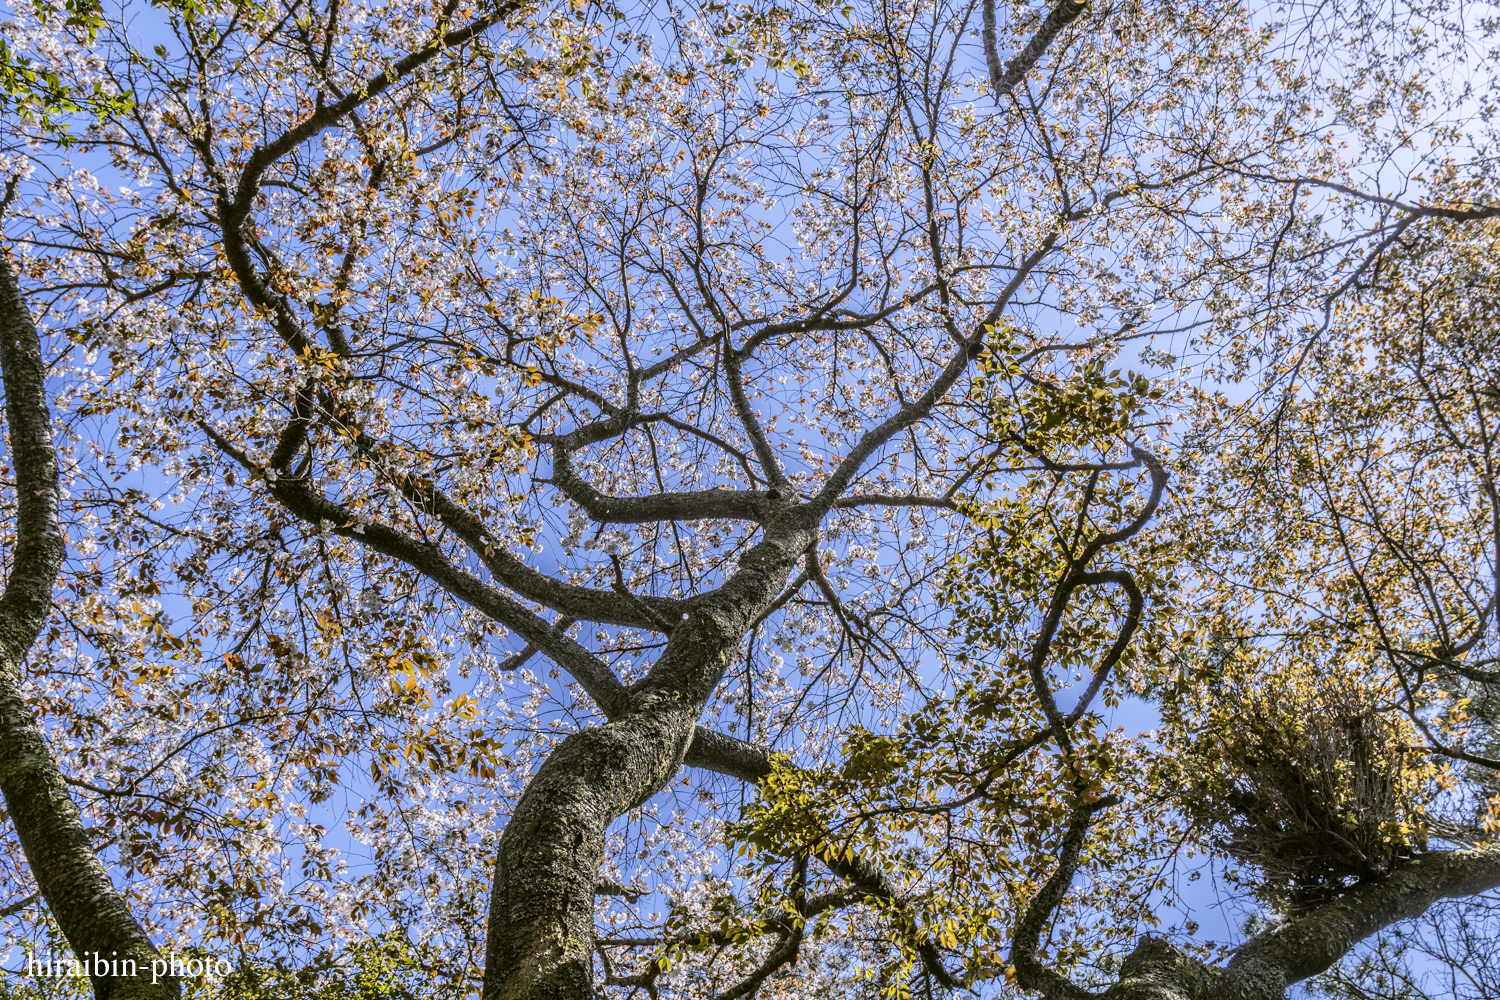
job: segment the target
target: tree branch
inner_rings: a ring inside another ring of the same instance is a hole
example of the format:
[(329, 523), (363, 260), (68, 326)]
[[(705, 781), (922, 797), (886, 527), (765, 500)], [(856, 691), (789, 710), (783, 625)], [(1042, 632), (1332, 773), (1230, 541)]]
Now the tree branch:
[(688, 748), (684, 761), (684, 765), (711, 771), (752, 784), (758, 783), (772, 773), (772, 763), (765, 751), (745, 741), (720, 733), (699, 725)]
[(1034, 67), (1059, 34), (1088, 8), (1087, 1), (1062, 0), (1046, 17), (1028, 44), (1001, 68), (998, 55), (996, 29), (995, 0), (984, 0), (983, 21), (983, 37), (987, 66), (995, 98), (997, 104), (1019, 84)]
[(1341, 897), (1252, 939), (1239, 949), (1227, 967), (1227, 988), (1276, 975), (1281, 980), (1281, 990), (1328, 969), (1358, 942), (1399, 921), (1415, 918), (1441, 899), (1471, 896), (1500, 887), (1500, 844), (1468, 850), (1427, 853), (1395, 869), (1386, 879), (1358, 886)]
[(957, 503), (950, 498), (939, 498), (910, 495), (858, 494), (839, 498), (832, 504), (833, 509), (846, 509), (865, 506), (921, 507), (954, 510), (958, 509)]
[(24, 898), (0, 908), (0, 919), (7, 918), (21, 912), (41, 899), (41, 892), (33, 892)]
[(608, 717), (624, 709), (626, 689), (602, 661), (530, 610), (492, 586), (453, 564), (437, 546), (410, 536), (397, 528), (363, 517), (312, 489), (307, 479), (277, 476), (266, 473), (204, 420), (199, 425), (220, 450), (237, 461), (254, 476), (264, 479), (271, 494), (290, 512), (312, 525), (327, 525), (334, 534), (360, 542), (415, 569), (456, 598), (472, 606), (525, 639), (574, 677)]
[(598, 523), (630, 524), (666, 521), (685, 521), (718, 518), (761, 521), (769, 514), (769, 502), (781, 497), (781, 491), (702, 490), (620, 497), (603, 494), (581, 477), (573, 466), (571, 448), (563, 441), (553, 443), (553, 472), (550, 482)]
[(664, 635), (670, 636), (674, 626), (656, 612), (639, 597), (630, 591), (625, 582), (621, 562), (617, 554), (610, 553), (614, 574), (613, 589), (634, 606), (653, 623), (654, 629)]
[(1118, 803), (1118, 797), (1108, 796), (1076, 806), (1060, 846), (1057, 868), (1032, 900), (1018, 923), (1013, 939), (1010, 960), (1015, 967), (1017, 980), (1023, 987), (1041, 992), (1047, 997), (1065, 1000), (1092, 1000), (1096, 995), (1074, 984), (1056, 972), (1042, 965), (1036, 954), (1045, 925), (1064, 898), (1078, 866), (1089, 826), (1095, 813)]

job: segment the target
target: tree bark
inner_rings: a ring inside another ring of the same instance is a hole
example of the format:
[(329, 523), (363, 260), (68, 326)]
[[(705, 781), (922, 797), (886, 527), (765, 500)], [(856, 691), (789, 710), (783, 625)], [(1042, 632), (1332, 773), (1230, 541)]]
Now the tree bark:
[(1359, 886), (1341, 897), (1252, 939), (1239, 949), (1225, 971), (1230, 984), (1245, 982), (1245, 997), (1267, 995), (1248, 992), (1250, 984), (1267, 983), (1279, 998), (1286, 988), (1330, 968), (1357, 943), (1391, 924), (1418, 917), (1441, 899), (1468, 897), (1500, 887), (1500, 843), (1479, 848), (1429, 853), (1399, 867), (1381, 881)]
[(484, 1000), (576, 1000), (593, 996), (594, 898), (609, 823), (662, 789), (683, 765), (691, 744), (715, 742), (698, 736), (697, 720), (730, 661), (730, 655), (759, 613), (775, 599), (814, 538), (815, 516), (801, 507), (768, 524), (765, 539), (745, 554), (735, 575), (721, 589), (692, 602), (684, 620), (674, 626), (666, 648), (648, 676), (627, 691), (627, 708), (603, 726), (574, 733), (550, 754), (528, 786), (502, 834), (494, 875), (488, 930)]
[(163, 1000), (180, 995), (144, 930), (132, 916), (90, 843), (80, 814), (22, 690), (27, 654), (49, 618), (53, 585), (66, 551), (58, 519), (58, 469), (46, 399), (46, 373), (39, 336), (19, 291), (14, 270), (4, 248), (0, 246), (0, 376), (3, 380), (10, 453), (17, 485), (17, 524), (12, 568), (0, 600), (0, 790), (39, 890), (81, 965), (89, 969), (97, 1000)]
[(1380, 881), (1358, 886), (1342, 896), (1259, 935), (1242, 945), (1224, 968), (1207, 965), (1160, 938), (1143, 938), (1124, 962), (1117, 982), (1101, 993), (1090, 992), (1054, 974), (1036, 970), (1020, 976), (1020, 984), (1050, 1000), (1282, 1000), (1290, 987), (1330, 968), (1362, 940), (1399, 921), (1416, 918), (1441, 899), (1466, 897), (1500, 887), (1500, 844), (1480, 848), (1429, 853), (1402, 866)]

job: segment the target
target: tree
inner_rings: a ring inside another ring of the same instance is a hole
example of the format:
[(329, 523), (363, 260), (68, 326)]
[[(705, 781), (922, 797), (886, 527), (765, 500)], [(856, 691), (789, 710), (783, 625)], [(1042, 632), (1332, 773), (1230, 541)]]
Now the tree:
[[(1286, 325), (1325, 292), (1340, 300), (1403, 231), (1494, 213), (1459, 196), (1409, 204), (1367, 199), (1321, 117), (1331, 106), (1370, 150), (1393, 105), (1383, 72), (1402, 77), (1406, 109), (1423, 110), (1425, 40), (1401, 41), (1369, 80), (1330, 88), (1284, 57), (1308, 27), (1230, 5), (901, 6), (400, 4), (373, 11), (332, 3), (167, 10), (152, 59), (123, 23), (104, 23), (93, 50), (63, 46), (58, 79), (95, 81), (133, 104), (62, 151), (22, 121), (9, 124), (37, 171), (12, 215), (13, 244), (58, 350), (72, 548), (26, 697), (44, 719), (153, 932), (294, 956), (333, 946), (368, 922), (413, 932), (431, 968), (482, 976), (485, 997), (590, 996), (594, 984), (743, 995), (958, 987), (1012, 974), (1024, 988), (1068, 996), (1090, 914), (1056, 915), (1080, 860), (1128, 866), (1145, 840), (1089, 830), (1140, 764), (1086, 712), (1092, 698), (1115, 699), (1148, 596), (1165, 603), (1171, 558), (1143, 536), (1168, 480), (1148, 438), (1150, 385), (1106, 371), (1126, 343), (1196, 325), (1224, 339)], [(1387, 920), (1483, 876), (1470, 856), (1413, 864), (1331, 903), (1358, 913), (1336, 938), (1328, 914), (1246, 945), (1222, 975), (1149, 941), (1124, 964), (1114, 994), (1224, 989), (1275, 996)], [(883, 775), (900, 795), (936, 760), (950, 796), (932, 814), (980, 824), (981, 844), (1022, 813), (1036, 829), (964, 891), (1012, 890), (952, 929), (928, 883), (972, 857), (939, 839), (918, 846), (866, 823), (864, 843), (830, 829)], [(737, 829), (768, 848), (763, 866), (731, 867), (717, 815), (742, 794), (723, 778), (762, 789)], [(1372, 51), (1398, 37), (1362, 12), (1313, 31), (1318, 43)], [(953, 767), (951, 725), (1009, 700), (1008, 727), (969, 733), (985, 767)], [(822, 765), (845, 785), (789, 825), (782, 807)], [(1000, 583), (994, 602), (970, 595), (950, 558), (964, 551)], [(932, 755), (905, 761), (889, 737), (927, 712)], [(1087, 664), (1091, 693), (1063, 716), (1054, 692)], [(338, 826), (371, 848), (368, 868), (353, 879)], [(1045, 933), (1073, 942), (1055, 956), (1035, 957)], [(1310, 191), (1345, 208), (1308, 219)], [(1122, 924), (1149, 916), (1140, 899), (1118, 911)], [(991, 684), (1024, 662), (1022, 685)]]
[[(1205, 512), (1225, 538), (1204, 598), (1207, 612), (1245, 639), (1252, 678), (1315, 666), (1317, 685), (1359, 683), (1365, 691), (1359, 713), (1381, 762), (1362, 757), (1365, 775), (1380, 778), (1339, 812), (1386, 832), (1363, 845), (1359, 859), (1401, 869), (1403, 852), (1422, 853), (1428, 838), (1454, 845), (1491, 844), (1500, 812), (1493, 648), (1497, 527), (1493, 472), (1495, 371), (1489, 345), (1495, 291), (1493, 223), (1445, 224), (1397, 236), (1364, 287), (1334, 310), (1328, 336), (1311, 338), (1268, 365), (1264, 392), (1243, 405), (1205, 395), (1196, 458), (1202, 464)], [(1436, 933), (1410, 950), (1477, 951), (1468, 934)], [(1466, 911), (1478, 928), (1492, 904), (1485, 897), (1433, 914), (1431, 928)], [(1329, 872), (1309, 883), (1314, 892), (1348, 887)], [(1407, 947), (1377, 948), (1369, 976)], [(1344, 867), (1342, 877), (1369, 883), (1383, 873)], [(1294, 851), (1308, 861), (1327, 861), (1333, 850)], [(1265, 869), (1267, 845), (1256, 844), (1248, 856)], [(1376, 806), (1370, 796), (1394, 793), (1405, 802)], [(1347, 752), (1340, 782), (1351, 791)]]
[[(13, 265), (0, 248), (0, 378), (4, 384), (9, 459), (14, 480), (15, 516), (9, 571), (0, 600), (0, 793), (35, 880), (72, 949), (86, 962), (104, 956), (107, 970), (94, 977), (97, 997), (152, 998), (176, 995), (171, 981), (154, 989), (131, 977), (122, 980), (113, 975), (117, 961), (129, 961), (148, 969), (159, 954), (118, 893), (95, 853), (65, 780), (25, 697), (23, 682), (29, 651), (47, 623), (51, 593), (63, 560), (65, 544), (58, 523), (59, 496), (57, 456), (52, 442), (46, 390), (46, 373), (40, 339), (18, 288)], [(16, 187), (12, 181), (3, 207), (8, 207)]]
[[(125, 111), (129, 105), (128, 95), (116, 93), (105, 94), (100, 81), (94, 81), (87, 89), (66, 84), (56, 69), (35, 55), (13, 49), (8, 39), (0, 37), (0, 110), (35, 124), (54, 140), (65, 145), (70, 141), (67, 118), (90, 110), (99, 119)], [(60, 20), (73, 34), (72, 42), (92, 43), (103, 20), (101, 7), (91, 0), (68, 0), (59, 11), (46, 2), (33, 3), (32, 14), (42, 26)]]

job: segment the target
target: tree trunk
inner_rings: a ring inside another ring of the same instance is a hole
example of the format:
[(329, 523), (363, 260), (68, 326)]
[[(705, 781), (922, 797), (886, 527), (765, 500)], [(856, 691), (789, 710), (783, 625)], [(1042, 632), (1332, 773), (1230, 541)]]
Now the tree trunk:
[(607, 828), (614, 819), (648, 799), (676, 774), (698, 717), (689, 705), (643, 711), (603, 726), (571, 735), (551, 754), (533, 778), (502, 835), (492, 891), (486, 966), (485, 1000), (557, 1000), (592, 997), (595, 892)]
[(158, 983), (152, 985), (153, 962), (162, 960), (139, 924), (134, 920), (90, 844), (80, 816), (39, 727), (20, 694), (21, 664), (6, 656), (0, 659), (0, 788), (34, 878), (79, 962), (89, 969), (98, 968), (112, 972), (128, 969), (127, 959), (134, 962), (138, 976), (91, 975), (98, 1000), (161, 1000), (179, 995), (165, 980), (166, 965), (157, 965)]
[(0, 374), (3, 378), (10, 453), (17, 485), (17, 523), (13, 562), (0, 603), (0, 789), (38, 888), (80, 963), (89, 971), (98, 1000), (164, 1000), (180, 993), (142, 927), (134, 920), (90, 844), (78, 810), (36, 719), (21, 694), (27, 654), (49, 618), (52, 589), (66, 551), (58, 520), (58, 470), (46, 399), (46, 373), (38, 334), (22, 299), (7, 252), (0, 246)]
[(628, 707), (603, 726), (569, 735), (548, 757), (526, 789), (502, 835), (494, 873), (487, 941), (484, 1000), (582, 1000), (593, 996), (594, 893), (610, 823), (663, 788), (681, 768), (702, 711), (751, 622), (775, 598), (814, 538), (815, 517), (804, 507), (767, 526), (767, 537), (744, 556), (734, 577), (716, 592), (689, 603), (692, 610), (672, 631), (668, 645), (648, 675), (628, 691)]

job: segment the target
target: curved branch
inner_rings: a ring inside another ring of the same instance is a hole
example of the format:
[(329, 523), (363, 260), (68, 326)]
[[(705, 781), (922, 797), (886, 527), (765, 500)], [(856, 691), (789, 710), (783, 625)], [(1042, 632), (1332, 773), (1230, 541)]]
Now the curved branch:
[[(1140, 592), (1132, 574), (1124, 571), (1088, 572), (1087, 566), (1104, 548), (1127, 540), (1143, 529), (1160, 505), (1169, 478), (1166, 470), (1153, 455), (1138, 447), (1133, 449), (1137, 462), (1146, 466), (1152, 478), (1151, 492), (1142, 512), (1121, 528), (1095, 536), (1071, 563), (1056, 587), (1027, 664), (1036, 694), (1052, 730), (1066, 747), (1068, 742), (1067, 729), (1071, 720), (1079, 716), (1102, 684), (1108, 671), (1120, 657), (1138, 625), (1143, 606)], [(1050, 653), (1051, 645), (1073, 593), (1081, 587), (1107, 585), (1121, 585), (1129, 594), (1130, 606), (1121, 632), (1096, 671), (1089, 688), (1069, 719), (1062, 717), (1042, 669)]]
[(686, 521), (717, 518), (762, 521), (769, 513), (768, 501), (775, 501), (782, 496), (782, 491), (700, 490), (627, 497), (611, 496), (599, 491), (580, 476), (573, 465), (570, 446), (559, 440), (553, 444), (553, 472), (550, 482), (598, 523), (632, 524), (665, 521)]
[(1044, 926), (1064, 898), (1079, 864), (1082, 849), (1094, 813), (1118, 803), (1118, 797), (1109, 796), (1087, 803), (1078, 803), (1060, 845), (1057, 868), (1028, 905), (1017, 926), (1013, 939), (1010, 960), (1016, 971), (1017, 980), (1023, 987), (1042, 993), (1045, 997), (1066, 1000), (1093, 1000), (1097, 995), (1074, 984), (1058, 973), (1041, 964), (1036, 955)]
[(1143, 611), (1144, 601), (1143, 595), (1132, 573), (1123, 570), (1105, 571), (1087, 575), (1094, 578), (1083, 582), (1094, 585), (1116, 584), (1126, 591), (1129, 604), (1125, 618), (1115, 641), (1097, 666), (1090, 683), (1064, 721), (1065, 726), (1071, 727), (1079, 720), (1097, 695), (1104, 682), (1123, 654), (1139, 625)]

